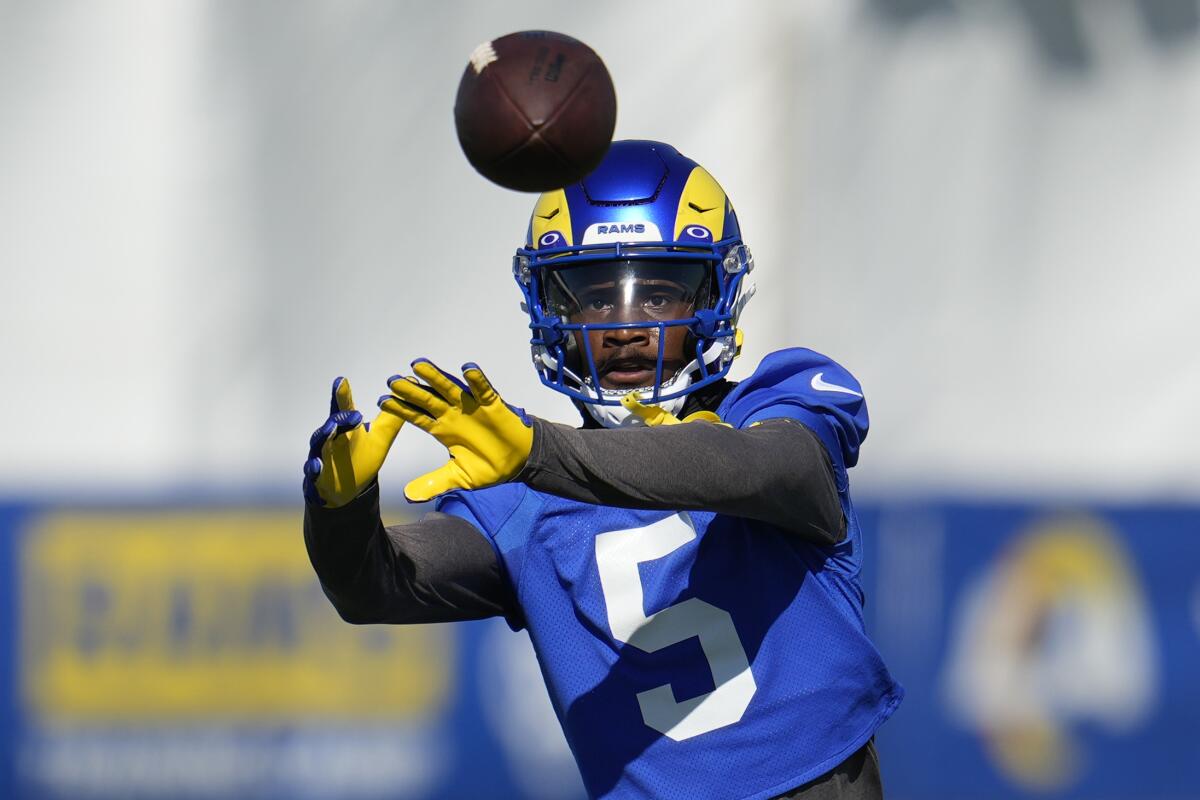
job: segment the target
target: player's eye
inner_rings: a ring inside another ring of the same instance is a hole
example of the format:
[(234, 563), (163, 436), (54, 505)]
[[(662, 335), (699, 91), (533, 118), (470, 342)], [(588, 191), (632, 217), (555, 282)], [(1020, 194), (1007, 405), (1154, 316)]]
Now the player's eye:
[(656, 293), (646, 298), (645, 305), (652, 309), (661, 310), (667, 307), (673, 303), (676, 299), (666, 294)]
[(644, 311), (657, 317), (669, 317), (686, 316), (690, 309), (690, 299), (685, 292), (672, 289), (664, 289), (650, 292), (641, 298), (641, 306)]
[(578, 301), (579, 312), (588, 318), (595, 319), (611, 313), (613, 306), (613, 299), (610, 292), (593, 292), (581, 296)]

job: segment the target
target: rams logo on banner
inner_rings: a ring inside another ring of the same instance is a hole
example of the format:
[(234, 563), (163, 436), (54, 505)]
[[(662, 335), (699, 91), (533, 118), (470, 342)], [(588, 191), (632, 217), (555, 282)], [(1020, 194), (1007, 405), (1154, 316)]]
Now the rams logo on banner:
[(1066, 788), (1080, 776), (1087, 759), (1077, 732), (1083, 726), (1098, 726), (1114, 733), (1126, 732), (1140, 723), (1150, 711), (1156, 693), (1158, 660), (1143, 593), (1133, 566), (1111, 531), (1098, 519), (1082, 516), (1048, 519), (1029, 528), (966, 591), (951, 631), (950, 659), (945, 681), (947, 703), (958, 718), (981, 736), (996, 767), (1017, 784), (1032, 789), (1050, 791)]

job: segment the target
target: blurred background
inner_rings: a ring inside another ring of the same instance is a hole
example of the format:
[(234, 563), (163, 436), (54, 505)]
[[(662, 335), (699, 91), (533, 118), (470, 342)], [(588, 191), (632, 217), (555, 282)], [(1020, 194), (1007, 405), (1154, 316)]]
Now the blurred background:
[[(525, 637), (497, 621), (414, 629), (345, 626), (322, 596), (302, 546), (299, 482), (309, 434), (325, 419), (331, 378), (348, 375), (364, 408), (412, 358), (481, 363), (507, 399), (541, 416), (571, 422), (574, 409), (535, 380), (509, 258), (523, 237), (534, 198), (488, 185), (461, 157), (452, 124), (454, 90), (473, 46), (514, 30), (548, 27), (584, 39), (606, 59), (619, 95), (618, 137), (665, 139), (706, 166), (730, 193), (757, 261), (759, 293), (743, 318), (748, 341), (735, 378), (772, 350), (801, 344), (834, 356), (863, 381), (874, 425), (852, 479), (866, 538), (869, 627), (909, 696), (878, 739), (889, 798), (1200, 798), (1200, 223), (1200, 0), (771, 0), (727, 4), (661, 3), (135, 0), (75, 3), (0, 0), (0, 416), (8, 421), (0, 450), (0, 797), (581, 798), (582, 792)], [(444, 457), (430, 438), (404, 431), (381, 478), (389, 523), (413, 517), (399, 487)]]

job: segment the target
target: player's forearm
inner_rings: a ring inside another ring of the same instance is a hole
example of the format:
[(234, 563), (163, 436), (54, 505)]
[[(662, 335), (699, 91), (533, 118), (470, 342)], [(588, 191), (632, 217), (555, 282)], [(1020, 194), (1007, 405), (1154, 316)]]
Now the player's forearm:
[(821, 543), (835, 543), (844, 537), (845, 526), (829, 459), (817, 436), (798, 422), (780, 419), (742, 430), (700, 422), (668, 426), (606, 430), (579, 430), (534, 418), (534, 445), (529, 459), (518, 479), (541, 491), (591, 503), (645, 509), (709, 511), (760, 520)]
[(329, 510), (306, 504), (304, 535), (309, 555), (325, 593), (340, 614), (347, 622), (408, 624), (467, 620), (519, 613), (504, 581), (493, 549), (466, 520), (432, 512), (416, 523), (385, 527), (380, 517), (378, 487), (374, 485), (347, 506)]

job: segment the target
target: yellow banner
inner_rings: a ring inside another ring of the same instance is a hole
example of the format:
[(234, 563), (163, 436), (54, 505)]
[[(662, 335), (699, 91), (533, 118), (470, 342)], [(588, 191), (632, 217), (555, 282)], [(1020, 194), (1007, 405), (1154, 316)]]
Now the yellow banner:
[(29, 712), (44, 718), (93, 722), (215, 720), (292, 721), (305, 718), (389, 719), (422, 717), (436, 712), (446, 697), (452, 670), (451, 640), (446, 626), (351, 626), (340, 619), (321, 591), (305, 551), (299, 514), (261, 511), (46, 514), (25, 535), (21, 559), (22, 691)]

